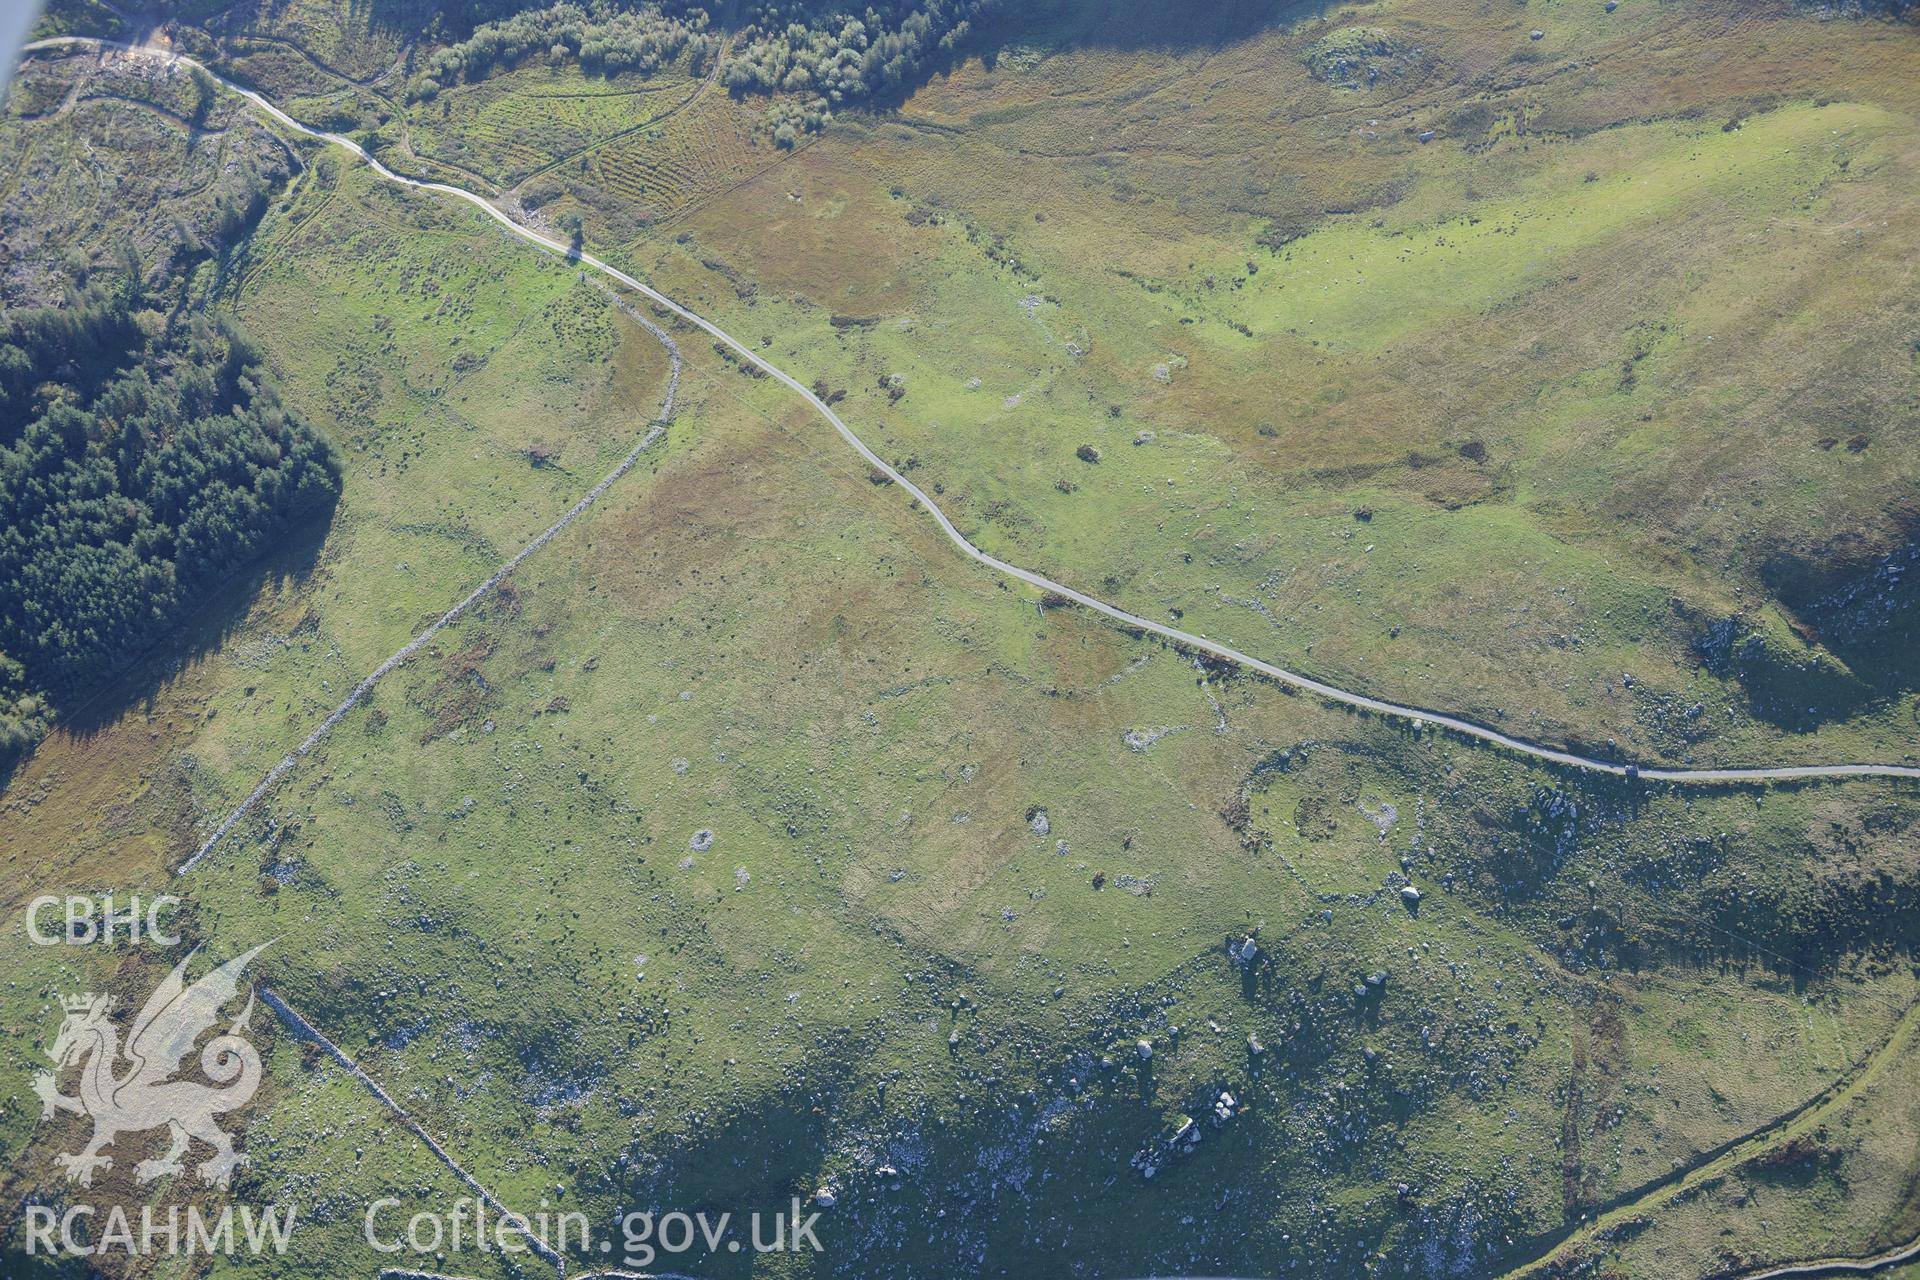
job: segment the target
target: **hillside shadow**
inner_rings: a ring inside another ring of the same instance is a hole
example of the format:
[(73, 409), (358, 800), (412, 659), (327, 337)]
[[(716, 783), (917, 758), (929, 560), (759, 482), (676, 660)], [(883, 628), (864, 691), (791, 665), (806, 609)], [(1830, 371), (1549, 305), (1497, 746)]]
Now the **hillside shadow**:
[(1899, 702), (1920, 691), (1920, 647), (1914, 644), (1916, 620), (1920, 620), (1920, 516), (1904, 509), (1898, 513), (1904, 540), (1889, 553), (1872, 559), (1838, 557), (1829, 561), (1787, 554), (1775, 555), (1763, 568), (1763, 578), (1814, 654), (1812, 659), (1774, 653), (1764, 644), (1741, 645), (1723, 666), (1739, 677), (1760, 717), (1786, 730), (1805, 732)]
[[(850, 1064), (828, 1055), (811, 1058), (803, 1076), (809, 1088), (786, 1087), (719, 1098), (706, 1124), (647, 1154), (652, 1158), (607, 1170), (609, 1187), (619, 1207), (668, 1206), (686, 1215), (705, 1214), (711, 1222), (733, 1214), (740, 1239), (750, 1240), (749, 1214), (760, 1215), (765, 1233), (790, 1237), (792, 1205), (801, 1204), (801, 1218), (816, 1210), (811, 1191), (820, 1185), (820, 1165), (831, 1146), (831, 1107), (821, 1099), (837, 1098), (850, 1079)], [(753, 1250), (702, 1256), (700, 1274), (713, 1280), (742, 1280), (756, 1272)], [(829, 1215), (822, 1210), (818, 1236), (827, 1248), (834, 1247)], [(782, 1215), (782, 1223), (772, 1226), (775, 1213)]]
[(971, 33), (942, 56), (932, 58), (909, 80), (872, 93), (860, 106), (880, 112), (899, 110), (928, 82), (949, 75), (976, 57), (991, 72), (1011, 50), (1038, 50), (1051, 54), (1087, 49), (1119, 53), (1160, 52), (1179, 53), (1222, 48), (1254, 38), (1271, 28), (1322, 15), (1328, 6), (1315, 0), (1223, 0), (1218, 5), (1196, 6), (1184, 0), (1042, 0), (1029, 6), (1004, 9), (979, 19)]
[(1244, 41), (1276, 26), (1323, 14), (1327, 6), (1314, 0), (1224, 0), (1199, 6), (1190, 0), (1044, 0), (1017, 13), (1005, 12), (980, 24), (972, 51), (991, 60), (1009, 44), (1039, 45), (1061, 51), (1086, 48), (1123, 52), (1156, 50), (1179, 51), (1218, 47)]
[[(1250, 39), (1276, 26), (1323, 15), (1329, 7), (1321, 0), (1214, 0), (1199, 6), (1188, 0), (1034, 0), (1030, 3), (997, 6), (974, 20), (972, 31), (945, 53), (930, 58), (903, 82), (874, 92), (858, 105), (880, 110), (896, 109), (929, 81), (978, 56), (990, 70), (1009, 48), (1037, 48), (1055, 52), (1089, 49), (1129, 52), (1156, 50), (1175, 52), (1219, 48)], [(347, 0), (345, 27), (369, 34), (393, 33), (409, 45), (408, 67), (425, 31), (434, 31), (434, 43), (462, 40), (485, 23), (507, 18), (530, 7), (521, 0)], [(142, 42), (174, 22), (190, 24), (221, 39), (259, 35), (273, 27), (284, 6), (272, 0), (239, 3), (204, 18), (176, 12), (191, 7), (177, 4), (122, 20), (121, 38)], [(711, 7), (715, 30), (737, 32), (747, 15), (741, 0), (723, 0)], [(358, 84), (367, 81), (340, 68), (327, 68)]]
[(1879, 696), (1892, 697), (1920, 691), (1920, 645), (1915, 645), (1916, 623), (1920, 621), (1920, 537), (1913, 537), (1907, 544), (1805, 610), (1827, 648), (1847, 664), (1853, 673)]
[[(88, 742), (132, 713), (154, 711), (161, 693), (179, 671), (224, 647), (245, 621), (252, 604), (264, 589), (303, 584), (316, 568), (338, 501), (284, 529), (268, 552), (243, 571), (206, 592), (195, 605), (164, 625), (158, 639), (117, 665), (114, 675), (51, 696), (56, 715), (54, 732)], [(34, 752), (29, 750), (10, 762), (0, 763), (0, 792)]]

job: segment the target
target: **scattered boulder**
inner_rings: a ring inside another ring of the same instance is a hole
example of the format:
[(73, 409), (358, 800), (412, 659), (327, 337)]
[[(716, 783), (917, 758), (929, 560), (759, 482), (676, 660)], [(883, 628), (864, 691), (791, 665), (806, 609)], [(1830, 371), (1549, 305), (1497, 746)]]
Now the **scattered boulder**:
[(1312, 77), (1335, 87), (1348, 90), (1370, 88), (1382, 77), (1395, 77), (1424, 59), (1422, 50), (1408, 47), (1381, 29), (1367, 26), (1353, 26), (1337, 30), (1317, 41), (1305, 51), (1301, 59)]

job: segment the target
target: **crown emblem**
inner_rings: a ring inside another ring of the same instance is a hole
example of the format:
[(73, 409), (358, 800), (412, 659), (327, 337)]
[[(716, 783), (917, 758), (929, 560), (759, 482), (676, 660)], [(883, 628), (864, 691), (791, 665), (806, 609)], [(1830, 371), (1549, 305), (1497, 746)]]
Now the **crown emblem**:
[[(192, 1141), (213, 1147), (213, 1156), (197, 1165), (198, 1180), (206, 1186), (230, 1187), (233, 1171), (246, 1162), (215, 1118), (247, 1105), (262, 1081), (264, 1067), (257, 1049), (243, 1036), (252, 1004), (201, 1052), (199, 1065), (207, 1083), (185, 1076), (195, 1043), (207, 1032), (216, 1032), (222, 1009), (237, 998), (245, 969), (270, 943), (236, 957), (189, 984), (185, 975), (198, 950), (181, 960), (151, 994), (132, 1023), (126, 1044), (109, 1013), (118, 1007), (114, 995), (98, 991), (57, 996), (67, 1018), (45, 1052), (50, 1067), (31, 1078), (44, 1121), (60, 1111), (93, 1119), (93, 1136), (81, 1152), (54, 1156), (53, 1165), (80, 1187), (90, 1187), (95, 1174), (115, 1163), (102, 1149), (117, 1143), (125, 1150), (127, 1135), (166, 1128), (174, 1139), (164, 1154), (138, 1162), (131, 1171), (136, 1186), (183, 1173)], [(77, 1070), (79, 1095), (59, 1093), (58, 1076)], [(112, 1074), (122, 1058), (137, 1065), (123, 1077)]]

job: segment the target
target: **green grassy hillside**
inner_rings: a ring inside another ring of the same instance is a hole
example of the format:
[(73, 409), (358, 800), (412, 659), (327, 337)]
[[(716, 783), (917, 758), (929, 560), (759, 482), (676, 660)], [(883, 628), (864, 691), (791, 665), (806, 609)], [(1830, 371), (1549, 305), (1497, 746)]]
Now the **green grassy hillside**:
[[(316, 545), (286, 545), (126, 679), (109, 715), (49, 737), (0, 794), (7, 983), (0, 991), (0, 1177), (8, 1203), (71, 1193), (51, 1159), (85, 1138), (78, 1117), (41, 1122), (31, 1087), (69, 991), (113, 991), (134, 1008), (178, 956), (158, 949), (33, 947), (19, 922), (36, 893), (179, 892), (183, 932), (221, 958), (274, 939), (257, 971), (516, 1210), (776, 1212), (827, 1189), (818, 1254), (694, 1253), (649, 1264), (701, 1275), (1737, 1275), (1763, 1263), (1867, 1254), (1913, 1238), (1920, 806), (1901, 782), (1678, 789), (1593, 780), (1320, 703), (1113, 626), (972, 565), (795, 397), (665, 316), (687, 363), (668, 433), (601, 501), (390, 677), (186, 878), (171, 872), (356, 683), (586, 493), (646, 432), (668, 384), (664, 349), (577, 269), (443, 199), (395, 191), (339, 151), (297, 142), (259, 224), (193, 282), (259, 340), (289, 408), (325, 432), (342, 461), (342, 497)], [(1183, 27), (1165, 5), (1088, 5), (992, 24), (894, 107), (846, 112), (790, 149), (771, 135), (766, 98), (731, 95), (692, 62), (605, 77), (538, 60), (410, 101), (405, 78), (452, 34), (413, 10), (303, 4), (182, 17), (169, 38), (375, 144), (394, 167), (465, 183), (629, 268), (800, 376), (989, 550), (1120, 604), (1368, 693), (1451, 710), (1528, 737), (1651, 762), (1901, 761), (1919, 734), (1904, 579), (1916, 508), (1913, 27), (1742, 3), (1449, 6), (1385, 0), (1340, 11), (1234, 6)], [(276, 1028), (230, 1202), (302, 1206), (297, 1249), (178, 1274), (371, 1276), (396, 1263), (363, 1239), (365, 1205), (442, 1206), (464, 1188), (335, 1064)], [(30, 65), (9, 101), (0, 158), (75, 147), (89, 116), (56, 105), (122, 74), (51, 56)], [(185, 1179), (135, 1187), (130, 1150), (94, 1193), (129, 1205), (221, 1202)], [(465, 1254), (405, 1261), (454, 1275), (544, 1275), (533, 1262)], [(92, 198), (17, 184), (15, 202), (44, 226)], [(90, 136), (134, 172), (149, 135), (116, 127)], [(41, 240), (8, 231), (8, 279), (40, 271)]]

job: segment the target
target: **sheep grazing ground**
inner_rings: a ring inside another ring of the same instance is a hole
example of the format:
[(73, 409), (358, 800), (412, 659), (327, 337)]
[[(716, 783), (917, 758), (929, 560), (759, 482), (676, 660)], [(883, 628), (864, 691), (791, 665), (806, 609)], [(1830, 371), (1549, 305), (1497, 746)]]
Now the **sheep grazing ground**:
[[(9, 912), (40, 894), (179, 893), (182, 941), (222, 958), (279, 938), (256, 964), (289, 1019), (255, 1026), (266, 1077), (244, 1120), (239, 1198), (303, 1206), (297, 1252), (248, 1273), (377, 1275), (355, 1205), (484, 1194), (508, 1211), (816, 1213), (820, 1255), (685, 1255), (623, 1269), (711, 1275), (1743, 1276), (1807, 1260), (1892, 1256), (1915, 1235), (1920, 796), (1897, 779), (1680, 788), (1641, 768), (1912, 759), (1920, 720), (1913, 634), (1920, 36), (1901, 13), (1719, 0), (1473, 6), (1406, 0), (1322, 10), (1144, 0), (875, 6), (857, 33), (829, 6), (631, 6), (569, 13), (251, 0), (174, 9), (167, 40), (401, 172), (489, 196), (722, 327), (838, 413), (886, 465), (859, 458), (791, 387), (661, 305), (606, 290), (455, 200), (386, 183), (341, 148), (274, 134), (227, 95), (196, 112), (194, 79), (130, 58), (41, 50), (22, 68), (0, 119), (0, 296), (16, 310), (142, 271), (169, 302), (146, 326), (231, 315), (255, 341), (289, 414), (327, 436), (340, 497), (80, 700), (31, 706), (45, 737), (3, 781), (0, 837)], [(45, 947), (1, 939), (0, 1105), (0, 1192), (53, 1204), (85, 1125), (29, 1105), (67, 993), (143, 998), (180, 958), (161, 948)], [(1416, 722), (1344, 708), (1090, 608), (1085, 597), (1420, 713)], [(1622, 766), (1621, 777), (1568, 771), (1447, 733), (1427, 710)], [(979, 548), (1062, 586), (1043, 593), (958, 554), (913, 487)], [(431, 1274), (527, 1275), (530, 1261), (415, 1259)], [(63, 1), (45, 23), (112, 36), (112, 11)], [(176, 1193), (133, 1184), (131, 1159), (97, 1184), (134, 1207)], [(668, 399), (674, 427), (633, 452)]]

